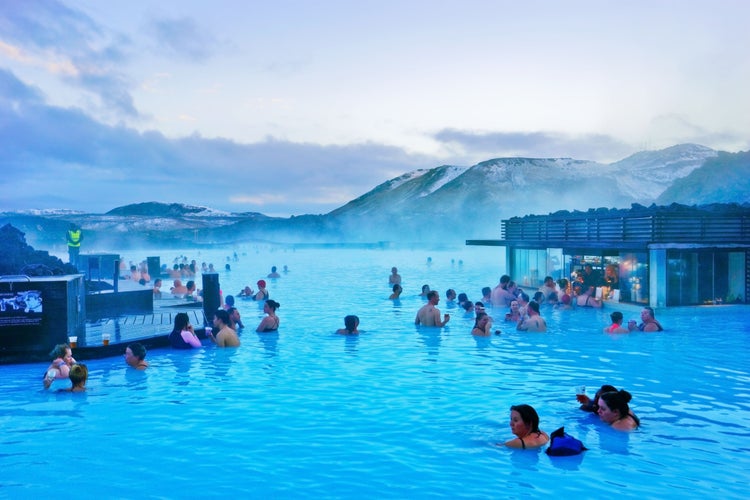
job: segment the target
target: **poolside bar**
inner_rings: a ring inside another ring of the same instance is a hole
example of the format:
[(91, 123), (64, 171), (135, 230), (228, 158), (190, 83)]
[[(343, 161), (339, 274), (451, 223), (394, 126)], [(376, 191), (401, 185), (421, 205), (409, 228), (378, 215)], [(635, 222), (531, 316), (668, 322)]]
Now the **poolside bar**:
[(563, 211), (548, 215), (530, 215), (502, 220), (500, 240), (466, 240), (467, 245), (494, 246), (504, 247), (508, 272), (519, 285), (532, 288), (542, 286), (544, 277), (569, 278), (589, 263), (602, 276), (606, 271), (615, 272), (619, 302), (663, 307), (739, 303), (746, 304), (750, 285), (750, 205), (716, 204), (698, 207), (676, 205), (666, 206), (634, 206), (630, 209), (592, 209), (586, 212)]

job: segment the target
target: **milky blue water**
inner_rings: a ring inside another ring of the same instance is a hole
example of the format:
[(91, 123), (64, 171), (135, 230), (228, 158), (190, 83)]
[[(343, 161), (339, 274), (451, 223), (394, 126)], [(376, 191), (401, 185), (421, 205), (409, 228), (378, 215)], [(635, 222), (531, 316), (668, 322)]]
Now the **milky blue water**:
[[(745, 497), (750, 466), (750, 381), (748, 308), (715, 306), (657, 312), (667, 332), (613, 336), (601, 333), (611, 310), (541, 310), (550, 327), (546, 334), (520, 333), (501, 321), (505, 310), (491, 310), (502, 335), (480, 340), (469, 335), (474, 320), (441, 301), (440, 308), (454, 316), (446, 329), (416, 329), (412, 320), (423, 302), (417, 295), (423, 283), (443, 292), (450, 286), (478, 301), (482, 286), (494, 286), (505, 269), (497, 248), (469, 248), (450, 251), (288, 250), (249, 247), (237, 249), (240, 259), (223, 272), (229, 250), (184, 254), (217, 265), (224, 294), (232, 294), (269, 273), (271, 265), (288, 265), (290, 272), (269, 283), (270, 296), (281, 303), (278, 334), (255, 334), (262, 312), (256, 303), (238, 301), (246, 327), (240, 349), (152, 350), (146, 358), (152, 365), (145, 373), (127, 369), (121, 357), (89, 361), (89, 392), (75, 395), (41, 391), (41, 376), (47, 364), (0, 366), (1, 427), (0, 497), (121, 498), (227, 497), (322, 498), (539, 498), (551, 495), (662, 498)], [(509, 406), (522, 403), (532, 404), (541, 416), (541, 428), (549, 433), (562, 425), (590, 449), (579, 457), (549, 457), (541, 451), (510, 451), (494, 444), (512, 438), (508, 425)], [(574, 388), (584, 383), (592, 394), (603, 382), (627, 389), (635, 396), (631, 405), (644, 424), (634, 433), (618, 433), (577, 408)], [(395, 264), (405, 280), (401, 303), (389, 301), (388, 273)], [(362, 334), (354, 338), (336, 335), (346, 313), (360, 316)], [(639, 308), (623, 308), (626, 319), (638, 317)], [(176, 252), (163, 252), (161, 261), (170, 263)], [(148, 255), (123, 255), (136, 262)]]

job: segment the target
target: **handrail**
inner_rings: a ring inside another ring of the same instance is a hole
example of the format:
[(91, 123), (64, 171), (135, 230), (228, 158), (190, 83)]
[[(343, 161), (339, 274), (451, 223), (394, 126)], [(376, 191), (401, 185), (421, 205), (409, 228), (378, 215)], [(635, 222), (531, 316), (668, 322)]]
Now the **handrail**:
[(6, 276), (0, 276), (0, 282), (15, 282), (20, 281), (25, 278), (25, 281), (30, 282), (31, 278), (27, 275), (8, 275)]

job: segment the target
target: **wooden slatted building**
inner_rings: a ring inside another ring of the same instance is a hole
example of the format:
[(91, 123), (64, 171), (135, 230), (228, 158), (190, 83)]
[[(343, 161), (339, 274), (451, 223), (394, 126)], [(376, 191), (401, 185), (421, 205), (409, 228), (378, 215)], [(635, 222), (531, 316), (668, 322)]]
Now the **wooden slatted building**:
[(634, 205), (631, 209), (593, 209), (586, 212), (559, 212), (547, 215), (531, 215), (502, 220), (500, 240), (467, 240), (467, 245), (505, 246), (508, 273), (522, 286), (534, 287), (541, 286), (545, 276), (569, 278), (588, 263), (603, 275), (608, 268), (616, 274), (620, 301), (662, 307), (705, 304), (746, 303), (750, 286), (750, 205), (720, 204), (692, 207), (675, 204), (667, 207)]

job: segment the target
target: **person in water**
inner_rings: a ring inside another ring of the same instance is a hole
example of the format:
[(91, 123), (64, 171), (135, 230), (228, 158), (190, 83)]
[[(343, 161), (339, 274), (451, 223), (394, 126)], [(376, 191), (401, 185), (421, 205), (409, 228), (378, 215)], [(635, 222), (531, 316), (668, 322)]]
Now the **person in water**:
[(86, 385), (88, 374), (88, 370), (86, 364), (78, 363), (80, 364), (75, 364), (70, 368), (69, 377), (72, 384), (71, 388), (61, 389), (57, 392), (86, 392)]
[(259, 301), (268, 300), (269, 294), (266, 288), (266, 281), (261, 279), (257, 282), (258, 290), (253, 297), (253, 300)]
[(201, 347), (202, 345), (195, 332), (193, 326), (189, 321), (189, 317), (187, 313), (182, 312), (175, 315), (174, 326), (172, 331), (169, 335), (169, 341), (172, 348), (179, 349), (188, 349)]
[(131, 367), (137, 370), (145, 370), (150, 365), (145, 361), (146, 353), (146, 348), (140, 343), (137, 342), (127, 345), (124, 356), (126, 363)]
[(664, 331), (662, 326), (655, 318), (655, 313), (653, 308), (649, 306), (645, 306), (641, 312), (641, 317), (642, 323), (635, 327), (633, 322), (629, 323), (629, 328), (634, 331), (636, 328), (641, 331), (648, 332)]
[(399, 286), (401, 283), (402, 279), (400, 275), (398, 274), (398, 270), (396, 267), (392, 267), (391, 272), (389, 276), (389, 284), (394, 285), (398, 284)]
[(476, 312), (476, 317), (474, 326), (471, 333), (475, 336), (487, 337), (491, 336), (492, 322), (492, 318), (484, 312)]
[(435, 327), (443, 327), (450, 321), (450, 315), (445, 313), (441, 322), (440, 311), (436, 307), (439, 302), (439, 292), (432, 290), (427, 293), (428, 303), (421, 307), (417, 313), (414, 324), (419, 325)]
[(506, 447), (517, 449), (530, 449), (542, 447), (549, 442), (549, 436), (544, 432), (539, 429), (539, 417), (535, 409), (529, 405), (523, 404), (511, 406), (510, 419), (510, 427), (512, 432), (516, 437), (504, 443)]
[(68, 344), (58, 344), (50, 353), (52, 361), (45, 372), (43, 383), (45, 389), (49, 389), (53, 382), (58, 379), (69, 379), (70, 368), (77, 362), (72, 355), (72, 350)]
[(610, 314), (610, 316), (612, 323), (610, 326), (604, 328), (604, 333), (629, 333), (629, 329), (622, 326), (623, 320), (623, 313), (619, 311), (615, 311)]
[(280, 324), (280, 320), (276, 314), (276, 310), (280, 307), (279, 303), (270, 299), (264, 303), (264, 311), (267, 315), (261, 321), (255, 331), (261, 333), (266, 332), (270, 332), (278, 330)]
[(217, 345), (217, 347), (240, 347), (240, 340), (235, 330), (234, 330), (229, 326), (230, 322), (229, 316), (227, 311), (223, 309), (219, 309), (214, 312), (213, 324), (214, 328), (217, 332), (215, 335), (211, 332), (207, 332), (209, 339)]
[(539, 313), (539, 304), (532, 301), (527, 305), (527, 316), (517, 324), (517, 330), (521, 331), (538, 332), (546, 332), (547, 326), (545, 321)]
[(394, 300), (399, 299), (401, 294), (403, 290), (401, 285), (399, 284), (394, 284), (392, 290), (393, 293), (389, 296), (389, 300)]
[(347, 335), (359, 334), (358, 328), (359, 322), (359, 318), (355, 315), (347, 315), (344, 319), (345, 328), (337, 330), (336, 334)]
[(523, 315), (521, 314), (520, 307), (518, 300), (513, 299), (510, 303), (509, 308), (509, 312), (506, 313), (505, 317), (505, 321), (510, 322), (518, 322), (523, 319)]
[(616, 392), (617, 390), (614, 386), (607, 384), (601, 386), (599, 390), (595, 394), (594, 398), (590, 398), (585, 394), (577, 394), (576, 397), (577, 401), (581, 403), (580, 410), (592, 413), (597, 413), (599, 408), (598, 403), (599, 396), (603, 393), (608, 392)]
[(623, 390), (600, 393), (597, 403), (598, 407), (597, 412), (601, 420), (608, 424), (614, 429), (624, 431), (630, 431), (640, 427), (640, 420), (630, 409), (628, 404), (632, 398), (631, 394), (627, 391)]
[(276, 266), (272, 266), (271, 271), (267, 276), (267, 278), (273, 279), (275, 278), (279, 278), (280, 276), (281, 275), (277, 272), (277, 268)]

